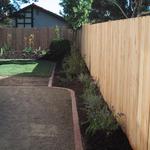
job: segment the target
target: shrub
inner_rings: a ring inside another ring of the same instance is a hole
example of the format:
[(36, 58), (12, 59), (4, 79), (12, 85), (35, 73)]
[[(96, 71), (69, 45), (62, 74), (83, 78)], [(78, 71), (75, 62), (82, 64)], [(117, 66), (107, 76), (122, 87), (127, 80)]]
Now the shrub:
[(87, 120), (88, 126), (86, 130), (86, 133), (92, 135), (93, 135), (97, 132), (95, 131), (103, 130), (107, 133), (111, 133), (112, 132), (118, 128), (118, 124), (115, 119), (112, 112), (109, 111), (111, 110), (109, 110), (107, 105), (96, 96), (90, 96), (86, 99), (88, 99), (85, 104), (87, 116)]
[(63, 68), (64, 71), (69, 81), (70, 80), (71, 80), (78, 77), (81, 73), (85, 73), (86, 71), (86, 67), (84, 62), (81, 56), (78, 51), (74, 50), (72, 50), (70, 56), (69, 56), (64, 59)]
[(57, 40), (53, 40), (50, 45), (50, 49), (48, 53), (49, 60), (50, 59), (54, 61), (57, 61), (63, 59), (64, 57), (65, 56), (69, 54), (71, 49), (71, 45), (69, 40), (55, 39)]
[(81, 97), (84, 101), (86, 114), (87, 114), (87, 119), (86, 124), (87, 122), (88, 126), (86, 130), (86, 133), (90, 135), (94, 135), (98, 130), (103, 130), (107, 133), (110, 133), (118, 128), (118, 124), (114, 117), (112, 112), (109, 109), (107, 105), (104, 101), (102, 96), (97, 94), (97, 88), (93, 81), (91, 79), (89, 75), (87, 74), (81, 74), (79, 78), (80, 80), (83, 84), (84, 88), (84, 92)]
[(91, 78), (87, 73), (85, 74), (81, 73), (79, 76), (79, 80), (82, 82), (85, 89), (89, 87), (91, 84)]

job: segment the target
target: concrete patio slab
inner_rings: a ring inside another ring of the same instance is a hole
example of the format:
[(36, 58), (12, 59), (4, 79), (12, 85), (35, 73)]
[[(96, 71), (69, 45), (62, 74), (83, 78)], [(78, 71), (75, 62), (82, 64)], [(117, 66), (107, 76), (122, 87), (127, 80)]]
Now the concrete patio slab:
[(9, 85), (14, 86), (47, 86), (49, 81), (49, 77), (29, 77), (13, 76), (0, 76), (0, 86), (11, 86)]
[(39, 86), (35, 87), (27, 86), (0, 86), (0, 150), (73, 150), (75, 149), (73, 128), (72, 111), (71, 96), (68, 90), (56, 88), (49, 88), (45, 86)]

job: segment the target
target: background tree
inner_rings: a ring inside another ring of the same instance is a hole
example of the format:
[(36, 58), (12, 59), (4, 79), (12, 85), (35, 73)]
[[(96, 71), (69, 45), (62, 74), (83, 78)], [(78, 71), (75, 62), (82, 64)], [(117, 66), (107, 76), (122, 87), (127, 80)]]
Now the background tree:
[[(0, 0), (0, 22), (3, 21), (4, 18), (8, 16), (15, 11), (21, 7), (19, 6), (23, 3), (26, 3), (31, 2), (31, 0)], [(38, 0), (33, 0), (33, 1), (37, 1)]]
[(92, 11), (90, 15), (90, 19), (97, 22), (102, 22), (104, 21), (118, 19), (127, 18), (131, 15), (132, 9), (130, 6), (130, 2), (129, 4), (128, 0), (94, 0), (92, 6)]
[(89, 22), (89, 15), (91, 11), (91, 8), (93, 0), (61, 0), (60, 6), (61, 5), (63, 7), (63, 11), (61, 13), (68, 22), (72, 28), (73, 29), (75, 30), (79, 28), (84, 24), (88, 22)]
[(90, 19), (94, 22), (101, 22), (110, 20), (121, 19), (135, 17), (139, 16), (143, 10), (143, 7), (148, 4), (148, 1), (150, 1), (150, 0), (98, 0), (94, 0), (92, 6), (92, 10), (90, 15)]

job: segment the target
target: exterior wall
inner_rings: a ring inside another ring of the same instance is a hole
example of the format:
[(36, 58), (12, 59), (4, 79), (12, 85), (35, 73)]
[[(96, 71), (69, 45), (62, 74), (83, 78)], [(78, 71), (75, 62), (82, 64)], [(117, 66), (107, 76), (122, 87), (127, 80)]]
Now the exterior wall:
[[(56, 25), (59, 26), (67, 26), (67, 23), (64, 21), (62, 21), (56, 17), (43, 11), (42, 10), (37, 8), (33, 8), (33, 27), (38, 27), (36, 28), (45, 27), (55, 27)], [(21, 23), (23, 24), (18, 24), (17, 27), (24, 28), (24, 27), (27, 28), (31, 28), (32, 26), (31, 22), (32, 17), (30, 11), (31, 13), (31, 8), (28, 9), (24, 12), (21, 13), (24, 14), (26, 18), (24, 20), (24, 16), (23, 18), (17, 18), (17, 22), (20, 23)], [(16, 19), (14, 18), (12, 23), (13, 27), (16, 27)], [(23, 25), (24, 21), (26, 23), (28, 23), (24, 25), (24, 23)], [(29, 23), (31, 24), (28, 24)]]
[(62, 21), (55, 17), (49, 14), (45, 13), (42, 11), (38, 9), (34, 9), (34, 27), (55, 27), (56, 25), (59, 26), (67, 26), (67, 24), (63, 21)]
[(26, 10), (21, 12), (21, 13), (19, 14), (23, 16), (19, 18), (19, 17), (13, 19), (13, 27), (25, 28), (23, 27), (31, 28), (32, 26), (32, 17), (33, 19), (32, 12), (32, 8), (30, 8)]

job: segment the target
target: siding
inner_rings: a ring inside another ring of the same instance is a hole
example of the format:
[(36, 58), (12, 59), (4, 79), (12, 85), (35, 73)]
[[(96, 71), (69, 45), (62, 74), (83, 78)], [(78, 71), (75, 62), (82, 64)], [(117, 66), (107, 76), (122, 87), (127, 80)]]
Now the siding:
[(55, 27), (56, 25), (59, 26), (66, 26), (67, 24), (65, 22), (61, 21), (55, 17), (49, 14), (45, 13), (40, 10), (36, 9), (34, 9), (34, 27)]

